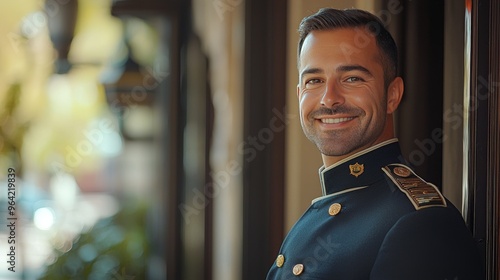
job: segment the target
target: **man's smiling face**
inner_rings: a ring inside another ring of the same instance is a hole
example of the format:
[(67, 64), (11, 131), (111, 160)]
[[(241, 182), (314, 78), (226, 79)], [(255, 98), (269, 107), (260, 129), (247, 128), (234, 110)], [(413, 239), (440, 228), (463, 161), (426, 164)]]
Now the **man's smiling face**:
[[(305, 134), (318, 148), (324, 157), (331, 157), (331, 162), (335, 162), (356, 152), (388, 139), (392, 133), (392, 121), (389, 129), (386, 123), (388, 114), (392, 113), (400, 102), (393, 104), (391, 95), (389, 101), (385, 90), (383, 59), (378, 47), (374, 36), (354, 28), (341, 28), (343, 29), (313, 31), (308, 34), (302, 46), (299, 61), (299, 83), (297, 90), (299, 101), (301, 123)], [(391, 92), (392, 83), (388, 87)]]

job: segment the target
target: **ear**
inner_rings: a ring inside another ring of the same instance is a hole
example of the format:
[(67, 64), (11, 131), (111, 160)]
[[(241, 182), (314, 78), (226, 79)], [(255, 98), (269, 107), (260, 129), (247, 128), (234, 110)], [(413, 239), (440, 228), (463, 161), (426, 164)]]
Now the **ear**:
[(298, 83), (297, 88), (297, 98), (300, 99), (300, 86)]
[(401, 77), (396, 77), (391, 83), (388, 88), (387, 93), (387, 114), (390, 114), (394, 112), (398, 107), (402, 98), (404, 90), (404, 83)]

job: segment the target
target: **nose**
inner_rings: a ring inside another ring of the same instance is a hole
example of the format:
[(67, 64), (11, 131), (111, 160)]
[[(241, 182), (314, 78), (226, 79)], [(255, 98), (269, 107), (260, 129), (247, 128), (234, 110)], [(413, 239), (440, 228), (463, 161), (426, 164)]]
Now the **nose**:
[(338, 88), (334, 83), (328, 83), (326, 87), (325, 86), (325, 91), (322, 97), (320, 102), (322, 107), (323, 106), (324, 106), (328, 108), (331, 108), (337, 105), (344, 103), (344, 97), (343, 95)]

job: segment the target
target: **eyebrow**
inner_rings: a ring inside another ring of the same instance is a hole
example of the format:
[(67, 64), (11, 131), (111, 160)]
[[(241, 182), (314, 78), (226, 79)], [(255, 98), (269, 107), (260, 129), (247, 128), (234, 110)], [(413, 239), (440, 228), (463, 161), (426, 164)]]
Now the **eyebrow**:
[(342, 65), (336, 68), (337, 72), (344, 72), (355, 71), (359, 71), (365, 73), (366, 75), (373, 76), (371, 72), (366, 68), (360, 65), (356, 65)]
[(300, 75), (300, 81), (302, 81), (304, 76), (308, 74), (314, 74), (323, 73), (324, 71), (322, 69), (318, 68), (307, 68), (303, 70)]
[[(352, 65), (342, 65), (336, 68), (336, 72), (341, 72), (358, 71), (362, 72), (369, 76), (373, 77), (373, 74), (366, 68), (360, 65), (356, 64)], [(319, 68), (306, 68), (301, 72), (300, 77), (300, 81), (302, 81), (304, 76), (308, 74), (315, 74), (324, 73), (323, 69)]]

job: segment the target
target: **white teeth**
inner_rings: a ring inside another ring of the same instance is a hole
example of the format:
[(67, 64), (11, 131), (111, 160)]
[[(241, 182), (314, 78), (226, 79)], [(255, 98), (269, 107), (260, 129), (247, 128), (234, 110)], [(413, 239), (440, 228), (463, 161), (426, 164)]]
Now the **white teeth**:
[(343, 122), (353, 119), (352, 117), (350, 118), (325, 118), (320, 120), (324, 123), (334, 124)]

